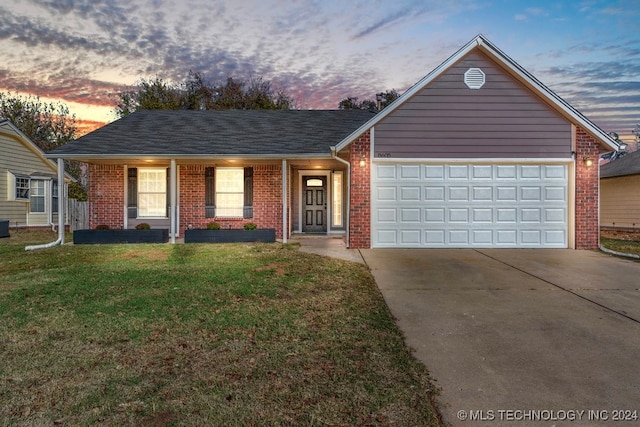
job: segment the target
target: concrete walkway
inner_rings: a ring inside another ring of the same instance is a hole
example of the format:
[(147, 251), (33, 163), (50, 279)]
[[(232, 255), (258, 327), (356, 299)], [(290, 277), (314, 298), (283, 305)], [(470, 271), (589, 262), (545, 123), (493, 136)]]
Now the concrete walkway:
[[(387, 303), (415, 356), (425, 364), (441, 390), (439, 400), (444, 420), (455, 426), (623, 426), (640, 425), (640, 263), (589, 251), (557, 250), (372, 249), (361, 251)], [(629, 421), (616, 421), (621, 416)]]
[(347, 249), (344, 240), (343, 236), (309, 235), (295, 235), (288, 241), (291, 243), (299, 243), (301, 251), (337, 258), (360, 263), (365, 263), (360, 253), (357, 249)]

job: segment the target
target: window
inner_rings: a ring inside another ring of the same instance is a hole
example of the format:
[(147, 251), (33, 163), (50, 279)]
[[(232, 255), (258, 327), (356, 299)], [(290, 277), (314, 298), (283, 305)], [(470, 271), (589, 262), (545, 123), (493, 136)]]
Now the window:
[(333, 192), (332, 199), (332, 207), (333, 225), (337, 227), (343, 225), (342, 199), (343, 191), (343, 172), (335, 172), (333, 175), (333, 179), (332, 188)]
[(167, 181), (167, 173), (165, 168), (138, 168), (138, 198), (137, 202), (138, 212), (138, 217), (167, 217), (167, 199), (166, 195)]
[(32, 179), (30, 182), (30, 213), (45, 213), (45, 180), (40, 180)]
[(216, 216), (221, 217), (243, 217), (244, 207), (244, 201), (245, 173), (244, 168), (217, 168), (215, 175), (215, 198)]
[(52, 195), (51, 199), (52, 207), (52, 212), (54, 213), (58, 213), (58, 199), (59, 195), (58, 182), (56, 181), (52, 181)]
[(30, 179), (28, 178), (15, 176), (15, 200), (29, 200)]

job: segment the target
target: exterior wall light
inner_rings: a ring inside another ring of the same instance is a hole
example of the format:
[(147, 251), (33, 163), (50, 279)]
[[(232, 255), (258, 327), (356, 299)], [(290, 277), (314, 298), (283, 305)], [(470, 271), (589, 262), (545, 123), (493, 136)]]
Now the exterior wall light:
[(593, 164), (593, 160), (591, 158), (585, 157), (584, 160), (584, 162), (587, 167), (591, 167)]
[(360, 167), (365, 167), (366, 165), (366, 161), (364, 157), (360, 157), (359, 164)]

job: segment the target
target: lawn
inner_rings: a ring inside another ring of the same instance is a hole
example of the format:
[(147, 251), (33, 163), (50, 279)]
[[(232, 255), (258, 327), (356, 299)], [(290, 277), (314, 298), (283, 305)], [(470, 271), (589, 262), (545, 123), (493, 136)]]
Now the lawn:
[(601, 245), (608, 249), (622, 253), (640, 255), (640, 232), (636, 231), (608, 230), (601, 230)]
[(23, 246), (55, 240), (55, 234), (19, 231), (0, 241), (0, 425), (23, 425), (258, 426), (290, 425), (295, 426), (440, 426), (433, 401), (436, 392), (425, 368), (413, 359), (367, 269), (361, 265), (299, 252), (296, 245), (269, 244), (171, 245), (68, 245), (26, 253)]

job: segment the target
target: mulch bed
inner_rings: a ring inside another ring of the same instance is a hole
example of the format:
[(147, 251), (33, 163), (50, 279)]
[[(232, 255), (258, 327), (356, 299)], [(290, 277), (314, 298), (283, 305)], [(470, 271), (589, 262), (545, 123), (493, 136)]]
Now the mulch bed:
[(605, 229), (601, 229), (601, 237), (605, 238), (622, 240), (633, 241), (640, 241), (640, 230), (619, 230)]

